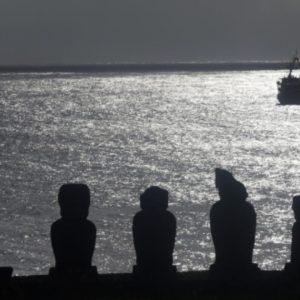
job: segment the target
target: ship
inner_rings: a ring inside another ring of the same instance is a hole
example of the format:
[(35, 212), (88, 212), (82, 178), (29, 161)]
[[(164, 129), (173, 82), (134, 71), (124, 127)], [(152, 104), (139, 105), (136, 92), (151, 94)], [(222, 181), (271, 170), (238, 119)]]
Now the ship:
[(280, 104), (284, 105), (291, 104), (295, 104), (300, 105), (300, 77), (293, 75), (293, 71), (298, 67), (299, 63), (299, 59), (297, 51), (296, 52), (290, 64), (288, 76), (284, 77), (279, 81), (277, 82), (278, 90), (278, 97), (277, 97), (280, 103)]

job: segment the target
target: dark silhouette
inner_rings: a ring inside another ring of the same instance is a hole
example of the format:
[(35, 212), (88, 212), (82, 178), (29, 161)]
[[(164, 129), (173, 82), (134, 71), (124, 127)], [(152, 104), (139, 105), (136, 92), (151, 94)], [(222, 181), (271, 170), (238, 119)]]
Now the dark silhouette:
[(13, 269), (12, 267), (0, 267), (0, 286), (2, 281), (5, 281), (11, 278), (12, 277)]
[(216, 188), (219, 190), (220, 200), (213, 205), (210, 212), (210, 222), (211, 230), (216, 256), (214, 265), (211, 266), (211, 270), (231, 271), (233, 272), (250, 270), (257, 266), (252, 264), (252, 258), (255, 239), (256, 221), (256, 214), (253, 207), (246, 199), (248, 195), (245, 186), (234, 178), (230, 172), (220, 169), (216, 169), (215, 174)]
[(293, 201), (292, 208), (293, 209), (296, 222), (294, 223), (292, 231), (292, 237), (291, 256), (291, 263), (298, 267), (300, 271), (300, 195), (293, 197)]
[(291, 255), (291, 262), (286, 264), (285, 270), (292, 273), (300, 273), (300, 195), (297, 196), (293, 197), (293, 199), (292, 208), (294, 212), (295, 221), (293, 225), (292, 232), (292, 236)]
[(176, 272), (176, 267), (172, 265), (173, 263), (173, 254), (176, 232), (176, 219), (174, 215), (167, 210), (168, 206), (168, 191), (155, 186), (146, 189), (140, 197), (140, 202), (141, 210), (134, 216), (133, 223), (133, 231), (134, 243), (136, 254), (136, 260), (137, 264), (134, 268), (134, 273), (154, 274)]
[(58, 200), (60, 208), (61, 218), (53, 223), (51, 227), (51, 240), (56, 262), (56, 272), (77, 273), (83, 273), (91, 271), (91, 265), (92, 257), (95, 245), (96, 231), (96, 227), (91, 221), (87, 220), (90, 203), (90, 192), (88, 186), (81, 184), (66, 184), (61, 186), (59, 191)]

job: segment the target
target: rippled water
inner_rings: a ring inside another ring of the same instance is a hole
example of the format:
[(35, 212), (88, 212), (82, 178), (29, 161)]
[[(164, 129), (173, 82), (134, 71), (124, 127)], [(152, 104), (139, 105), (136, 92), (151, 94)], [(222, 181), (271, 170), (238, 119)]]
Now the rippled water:
[(195, 270), (207, 268), (215, 259), (209, 229), (209, 208), (218, 199), (214, 184), (214, 167), (222, 167), (231, 170), (247, 187), (250, 201), (257, 211), (257, 230), (254, 261), (266, 269), (280, 269), (289, 258), (292, 225), (291, 196), (300, 192), (300, 106), (277, 106), (276, 93), (276, 81), (285, 73), (280, 71), (241, 72), (118, 74), (0, 74), (0, 178), (1, 182), (0, 201), (0, 265), (13, 265), (17, 274), (29, 274), (44, 273), (54, 262), (49, 239), (49, 229), (52, 222), (60, 216), (56, 199), (59, 186), (64, 183), (74, 181), (86, 182), (90, 186), (93, 203), (90, 212), (90, 218), (97, 225), (98, 233), (94, 262), (100, 272), (111, 272), (130, 271), (134, 262), (134, 255), (131, 232), (131, 219), (139, 207), (138, 198), (141, 191), (153, 184), (167, 188), (171, 192), (170, 209), (176, 215), (178, 223), (175, 257), (175, 262), (179, 270)]

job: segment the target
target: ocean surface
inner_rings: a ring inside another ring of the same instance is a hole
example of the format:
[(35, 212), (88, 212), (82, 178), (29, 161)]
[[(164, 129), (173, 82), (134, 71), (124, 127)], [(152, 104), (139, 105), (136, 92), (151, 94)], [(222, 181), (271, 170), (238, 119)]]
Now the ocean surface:
[(96, 246), (93, 261), (99, 272), (130, 272), (135, 261), (131, 230), (132, 217), (139, 209), (139, 194), (150, 185), (158, 185), (171, 191), (169, 208), (177, 217), (177, 235), (174, 259), (179, 271), (207, 269), (214, 259), (214, 251), (210, 234), (209, 219), (210, 206), (219, 199), (214, 184), (214, 168), (221, 167), (230, 170), (247, 188), (250, 201), (257, 211), (257, 228), (254, 260), (262, 269), (281, 269), (290, 258), (291, 228), (294, 221), (291, 206), (292, 196), (300, 192), (300, 106), (278, 106), (276, 82), (286, 71), (238, 71), (232, 72), (125, 73), (82, 74), (62, 73), (0, 74), (0, 265), (13, 265), (16, 274), (44, 274), (54, 262), (49, 235), (51, 223), (60, 217), (56, 194), (61, 184), (69, 182), (83, 182), (88, 184), (91, 190), (92, 203), (89, 217), (98, 227)]

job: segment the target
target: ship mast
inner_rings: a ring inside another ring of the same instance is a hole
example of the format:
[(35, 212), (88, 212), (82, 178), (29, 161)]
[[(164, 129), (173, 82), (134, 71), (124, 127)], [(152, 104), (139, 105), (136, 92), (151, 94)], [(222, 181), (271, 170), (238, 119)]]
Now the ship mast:
[(291, 63), (290, 64), (289, 73), (289, 77), (292, 77), (292, 72), (296, 67), (299, 62), (298, 51), (299, 50), (296, 50)]

